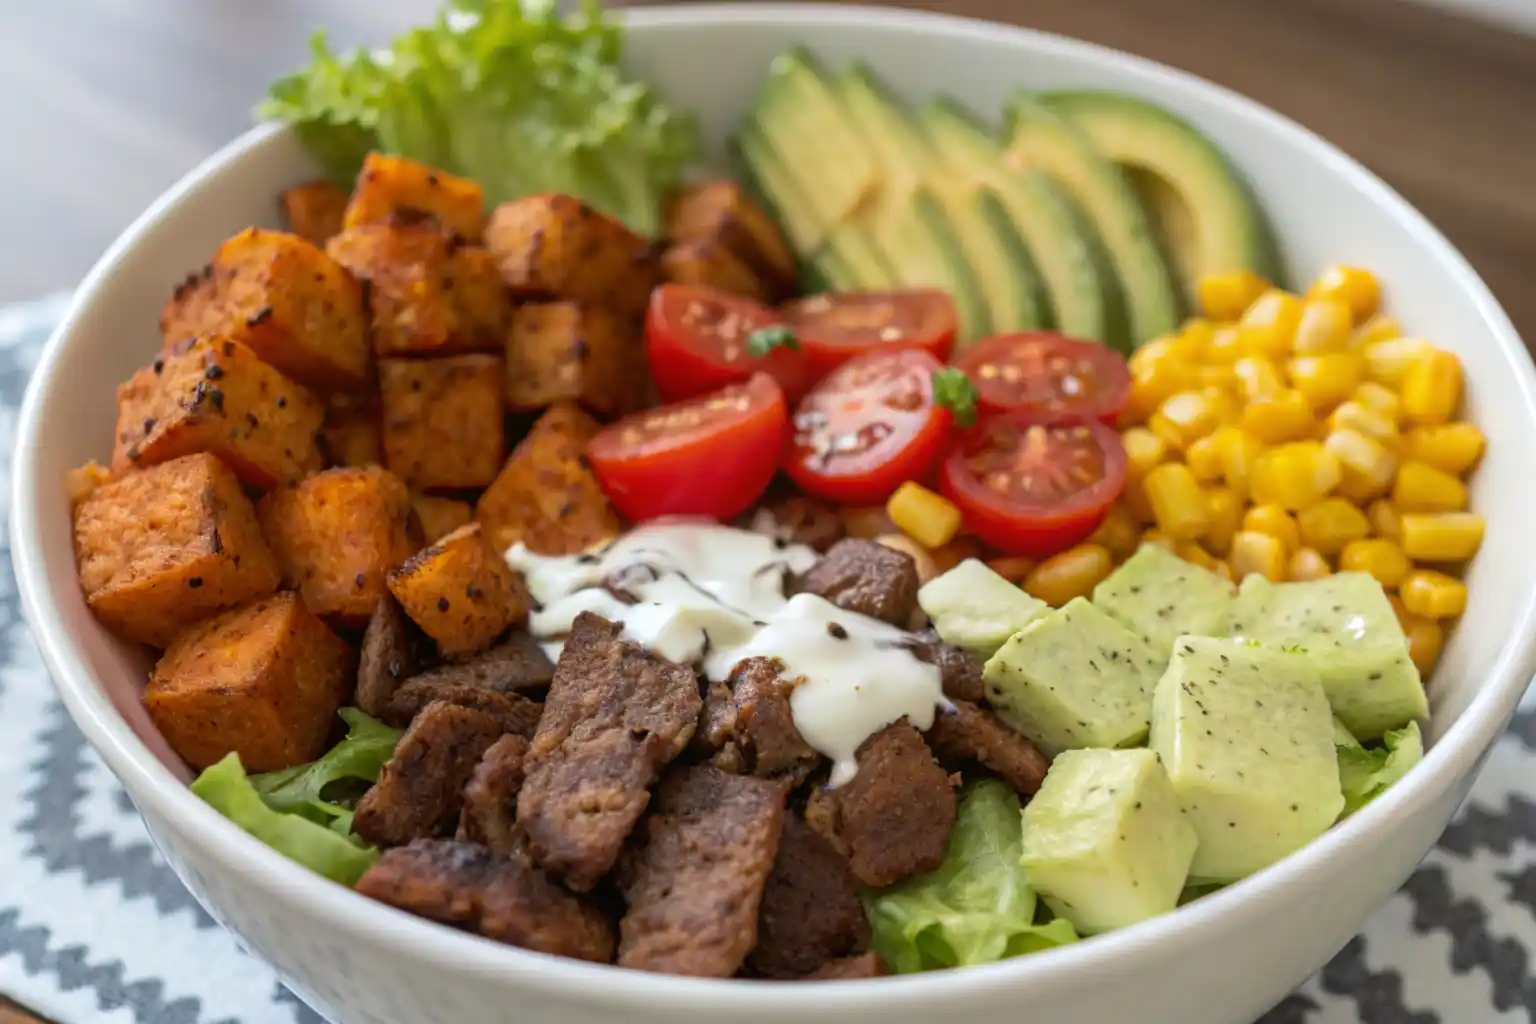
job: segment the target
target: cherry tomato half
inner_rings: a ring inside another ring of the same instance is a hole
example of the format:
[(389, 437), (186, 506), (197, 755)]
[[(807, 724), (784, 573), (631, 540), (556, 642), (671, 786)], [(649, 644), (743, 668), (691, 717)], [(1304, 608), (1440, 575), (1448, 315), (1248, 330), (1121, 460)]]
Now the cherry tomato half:
[(766, 372), (776, 379), (791, 404), (803, 395), (813, 381), (806, 358), (794, 345), (790, 331), (781, 338), (758, 339), (779, 342), (762, 355), (753, 354), (755, 333), (781, 324), (779, 314), (750, 300), (705, 288), (668, 283), (653, 291), (646, 315), (645, 334), (647, 356), (653, 377), (664, 400), (670, 402), (707, 393), (730, 384), (746, 382), (754, 372)]
[(1084, 540), (1098, 527), (1125, 484), (1126, 456), (1117, 431), (1098, 421), (1075, 423), (1047, 423), (1023, 413), (1003, 413), (984, 418), (976, 428), (956, 436), (939, 469), (940, 491), (961, 509), (966, 527), (984, 542), (1005, 553), (1041, 558), (1056, 553)]
[(942, 366), (935, 357), (923, 349), (900, 349), (893, 351), (875, 351), (845, 362), (807, 394), (793, 416), (793, 440), (784, 469), (787, 475), (806, 493), (847, 504), (864, 505), (881, 503), (906, 480), (926, 478), (942, 450), (952, 419), (950, 411), (935, 404), (932, 377)]
[(760, 497), (775, 474), (787, 431), (788, 413), (782, 390), (769, 375), (758, 373), (743, 384), (730, 385), (718, 391), (628, 416), (602, 429), (588, 444), (587, 453), (602, 489), (623, 516), (635, 523), (668, 515), (706, 516), (726, 521), (742, 513)]
[(946, 293), (925, 288), (889, 292), (848, 292), (817, 295), (784, 305), (779, 312), (798, 338), (813, 371), (813, 379), (821, 378), (848, 359), (875, 349), (916, 348), (928, 350), (941, 362), (948, 360), (958, 323), (954, 304)]
[(1071, 338), (1049, 330), (995, 336), (981, 341), (956, 358), (955, 365), (966, 373), (976, 385), (979, 405), (985, 410), (1026, 412), (1049, 421), (1099, 420), (1113, 422), (1127, 399), (1132, 381), (1123, 356), (1099, 343)]

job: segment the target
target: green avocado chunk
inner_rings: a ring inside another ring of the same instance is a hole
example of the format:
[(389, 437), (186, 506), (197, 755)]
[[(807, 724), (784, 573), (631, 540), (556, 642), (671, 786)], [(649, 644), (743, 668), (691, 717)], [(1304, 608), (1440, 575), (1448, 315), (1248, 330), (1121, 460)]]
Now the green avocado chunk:
[(1092, 601), (1117, 621), (1147, 641), (1154, 651), (1166, 658), (1179, 635), (1215, 635), (1223, 628), (1237, 588), (1232, 583), (1175, 555), (1159, 544), (1147, 543), (1094, 589)]
[(982, 658), (990, 658), (1014, 634), (1050, 610), (1049, 606), (1008, 581), (977, 559), (968, 559), (925, 584), (918, 592), (918, 603), (945, 642), (972, 652)]

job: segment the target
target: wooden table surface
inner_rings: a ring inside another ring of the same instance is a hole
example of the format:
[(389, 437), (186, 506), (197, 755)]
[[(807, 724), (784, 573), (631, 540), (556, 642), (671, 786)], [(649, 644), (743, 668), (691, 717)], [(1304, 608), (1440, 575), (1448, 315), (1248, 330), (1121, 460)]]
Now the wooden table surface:
[[(1252, 96), (1319, 132), (1371, 167), (1429, 215), (1474, 262), (1528, 338), (1536, 339), (1536, 290), (1527, 284), (1536, 262), (1536, 143), (1529, 119), (1536, 102), (1536, 40), (1391, 0), (920, 0), (900, 5), (1017, 22), (1130, 50), (1197, 73)], [(0, 303), (74, 284), (101, 251), (166, 185), (249, 124), (249, 109), (269, 79), (304, 60), (307, 35), (322, 22), (339, 42), (377, 42), (432, 10), (432, 0), (262, 0), (156, 0), (128, 3), (117, 0), (0, 0), (0, 135), (11, 142), (0, 153)], [(0, 1001), (0, 1024), (32, 1021)]]

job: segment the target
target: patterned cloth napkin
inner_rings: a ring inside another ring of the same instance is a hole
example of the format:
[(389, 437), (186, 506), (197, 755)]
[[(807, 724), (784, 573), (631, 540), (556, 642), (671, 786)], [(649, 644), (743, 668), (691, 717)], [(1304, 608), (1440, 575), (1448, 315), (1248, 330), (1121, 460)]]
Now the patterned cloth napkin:
[[(320, 1024), (324, 1023), (202, 911), (156, 853), (127, 797), (72, 724), (51, 686), (20, 614), (9, 558), (0, 570), (0, 981), (0, 993), (62, 1024)], [(1509, 732), (1499, 741), (1460, 815), (1402, 890), (1328, 966), (1262, 1019), (1261, 1024), (1483, 1024), (1536, 1020), (1536, 973), (1530, 963), (1536, 932), (1536, 692), (1531, 691)], [(10, 432), (29, 372), (67, 297), (0, 310), (0, 432)], [(8, 513), (10, 448), (0, 449), (0, 521)]]

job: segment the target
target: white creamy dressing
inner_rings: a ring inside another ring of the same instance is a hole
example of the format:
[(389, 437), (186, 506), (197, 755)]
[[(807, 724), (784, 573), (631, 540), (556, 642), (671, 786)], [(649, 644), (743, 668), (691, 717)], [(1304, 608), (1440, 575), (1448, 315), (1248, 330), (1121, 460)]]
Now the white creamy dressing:
[[(789, 699), (795, 724), (807, 744), (833, 761), (832, 786), (844, 784), (856, 774), (855, 752), (865, 739), (905, 715), (922, 731), (931, 727), (936, 709), (946, 705), (938, 669), (911, 653), (908, 633), (878, 620), (844, 610), (811, 593), (785, 599), (785, 573), (804, 573), (820, 556), (810, 547), (786, 543), (756, 532), (706, 522), (670, 520), (647, 524), (586, 555), (542, 557), (517, 544), (506, 555), (509, 565), (522, 573), (539, 608), (530, 617), (530, 632), (556, 649), (580, 612), (591, 611), (622, 625), (627, 638), (670, 660), (698, 665), (709, 679), (721, 682), (745, 658), (761, 656), (780, 660), (784, 679), (798, 680)], [(625, 575), (623, 589), (637, 600), (631, 605), (603, 588), (603, 580)]]

